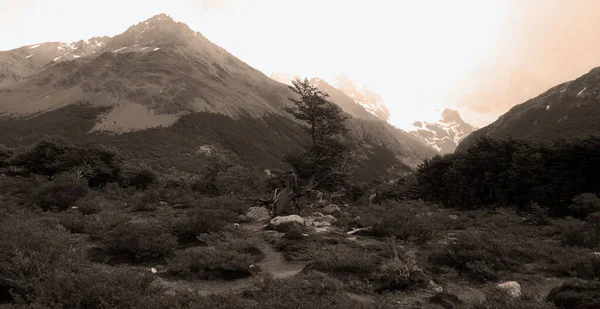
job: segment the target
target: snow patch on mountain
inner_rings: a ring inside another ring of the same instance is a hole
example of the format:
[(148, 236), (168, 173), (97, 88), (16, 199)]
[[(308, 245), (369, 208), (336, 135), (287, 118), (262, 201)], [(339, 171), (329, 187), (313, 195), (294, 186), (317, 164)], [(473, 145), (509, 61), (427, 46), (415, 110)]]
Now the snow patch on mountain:
[(467, 123), (462, 119), (457, 111), (449, 109), (445, 109), (442, 113), (440, 121), (435, 122), (419, 121), (414, 122), (412, 130), (409, 131), (419, 139), (442, 154), (454, 152), (460, 141), (477, 129)]

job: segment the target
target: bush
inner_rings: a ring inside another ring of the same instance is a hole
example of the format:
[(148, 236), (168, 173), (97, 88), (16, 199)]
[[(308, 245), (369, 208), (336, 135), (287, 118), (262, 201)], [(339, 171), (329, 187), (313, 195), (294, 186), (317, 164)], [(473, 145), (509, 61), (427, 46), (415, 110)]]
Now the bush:
[[(53, 276), (56, 270), (69, 265), (78, 265), (82, 258), (81, 252), (71, 246), (69, 236), (65, 231), (51, 226), (46, 222), (36, 219), (32, 219), (29, 214), (14, 216), (0, 216), (0, 303), (13, 301), (13, 296), (28, 298), (38, 286)], [(13, 294), (7, 294), (8, 290)]]
[[(562, 229), (561, 238), (563, 245), (569, 246), (573, 246), (592, 249), (600, 246), (600, 222), (596, 222), (584, 221), (571, 218), (567, 218), (560, 224)], [(595, 217), (593, 214), (588, 216), (590, 220)]]
[(596, 212), (600, 212), (600, 198), (597, 197), (596, 194), (590, 193), (584, 193), (578, 195), (573, 198), (572, 203), (569, 207), (569, 209), (573, 215), (575, 217), (583, 219), (590, 214)]
[(205, 279), (221, 278), (226, 279), (235, 279), (248, 276), (259, 269), (253, 264), (259, 261), (264, 257), (256, 239), (241, 229), (237, 228), (236, 230), (231, 229), (212, 234), (206, 234), (198, 237), (206, 246), (189, 248), (181, 251), (177, 251), (174, 258), (168, 260), (168, 269), (170, 273), (183, 276), (191, 275), (196, 278)]
[(591, 280), (596, 279), (600, 279), (600, 256), (595, 254), (588, 254), (583, 256), (579, 256), (569, 260), (567, 268), (569, 275), (584, 279)]
[(0, 168), (2, 168), (8, 165), (9, 160), (12, 155), (13, 155), (14, 151), (13, 149), (5, 146), (6, 145), (0, 144)]
[(122, 170), (119, 181), (122, 186), (127, 187), (134, 187), (139, 190), (145, 190), (157, 181), (158, 177), (155, 171), (145, 165), (135, 165), (127, 164), (122, 167)]
[(520, 271), (525, 264), (533, 263), (540, 264), (546, 263), (557, 264), (562, 256), (558, 254), (561, 248), (548, 246), (535, 240), (523, 240), (516, 237), (491, 232), (484, 234), (476, 234), (472, 233), (463, 235), (460, 239), (450, 240), (445, 244), (441, 243), (434, 247), (428, 258), (430, 265), (434, 265), (438, 270), (443, 266), (454, 268), (460, 274), (480, 282), (484, 282), (498, 279), (498, 271)]
[(371, 278), (378, 269), (382, 258), (376, 254), (365, 250), (359, 247), (353, 247), (342, 244), (337, 245), (324, 245), (321, 249), (313, 253), (310, 265), (312, 269), (326, 272), (338, 276), (355, 276), (359, 278)]
[(551, 290), (546, 299), (560, 308), (567, 309), (593, 309), (600, 308), (600, 282), (596, 281), (587, 281), (575, 280), (566, 282), (560, 286)]
[(254, 200), (266, 194), (267, 190), (267, 186), (265, 173), (259, 170), (240, 166), (232, 166), (223, 171), (219, 172), (215, 180), (215, 184), (218, 191), (221, 195), (232, 194), (242, 200)]
[(73, 206), (77, 200), (87, 195), (88, 191), (88, 186), (70, 176), (62, 176), (49, 183), (42, 185), (39, 189), (34, 199), (34, 203), (40, 207), (45, 211), (54, 210), (60, 211), (65, 210), (71, 206)]
[(429, 280), (421, 268), (417, 264), (415, 256), (411, 255), (402, 257), (394, 250), (396, 252), (393, 258), (385, 260), (380, 266), (375, 276), (377, 284), (376, 292), (386, 291), (407, 290), (417, 288), (422, 288), (428, 286)]
[(368, 209), (364, 209), (364, 212), (360, 214), (361, 219), (359, 224), (363, 226), (372, 226), (372, 231), (376, 237), (393, 237), (407, 241), (412, 241), (420, 245), (426, 244), (435, 238), (437, 230), (443, 229), (442, 223), (449, 220), (446, 215), (442, 215), (434, 211), (432, 207), (420, 201), (405, 201), (390, 203), (378, 206), (373, 205)]
[(221, 198), (211, 199), (213, 198), (199, 201), (196, 206), (192, 209), (183, 217), (178, 218), (173, 221), (171, 225), (174, 233), (181, 242), (192, 243), (197, 242), (197, 236), (205, 233), (216, 232), (225, 226), (230, 222), (234, 222), (240, 211), (232, 211), (226, 207), (236, 208), (240, 204), (233, 204), (221, 203), (227, 198)]
[(177, 241), (175, 237), (167, 232), (165, 228), (157, 224), (141, 223), (128, 222), (120, 225), (106, 232), (100, 236), (100, 242), (106, 252), (110, 255), (140, 262), (145, 261), (150, 261), (165, 258), (174, 251), (177, 245)]
[(36, 303), (45, 305), (55, 308), (88, 308), (92, 309), (115, 308), (139, 308), (138, 303), (149, 298), (155, 298), (158, 294), (165, 293), (161, 289), (152, 284), (153, 280), (149, 275), (144, 275), (128, 270), (118, 268), (109, 270), (101, 267), (85, 266), (77, 268), (59, 270), (51, 280), (44, 281), (36, 288), (35, 299)]

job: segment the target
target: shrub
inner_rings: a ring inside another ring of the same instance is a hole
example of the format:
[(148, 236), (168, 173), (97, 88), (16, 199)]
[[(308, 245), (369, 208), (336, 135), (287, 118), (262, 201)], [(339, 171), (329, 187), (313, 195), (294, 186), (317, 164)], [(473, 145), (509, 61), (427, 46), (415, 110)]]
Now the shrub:
[(143, 261), (149, 261), (164, 258), (173, 252), (177, 245), (177, 241), (175, 237), (168, 233), (165, 228), (157, 224), (151, 224), (143, 222), (129, 222), (120, 225), (106, 232), (100, 236), (100, 242), (107, 253), (113, 256), (129, 259), (140, 262)]
[[(584, 221), (571, 218), (567, 218), (560, 224), (562, 229), (561, 238), (563, 245), (580, 247), (593, 249), (600, 245), (600, 222), (596, 222)], [(587, 217), (592, 220), (595, 217), (593, 214)]]
[(352, 247), (342, 244), (337, 245), (325, 245), (320, 250), (313, 252), (311, 265), (311, 268), (317, 270), (329, 273), (338, 276), (356, 276), (359, 278), (370, 278), (377, 270), (382, 259), (379, 255), (365, 250), (358, 247)]
[(157, 174), (149, 167), (145, 165), (141, 164), (137, 165), (127, 164), (122, 167), (122, 171), (120, 175), (120, 184), (125, 187), (134, 187), (139, 190), (144, 190), (148, 189), (148, 187), (157, 182), (158, 178)]
[(562, 285), (551, 290), (546, 299), (560, 308), (569, 309), (593, 309), (600, 308), (600, 282), (596, 281), (589, 281), (574, 280), (563, 283)]
[(14, 151), (13, 149), (5, 146), (6, 145), (0, 144), (0, 168), (2, 168), (8, 165), (9, 160), (12, 155), (13, 155)]
[(92, 309), (113, 308), (140, 308), (137, 304), (147, 298), (154, 298), (156, 294), (165, 293), (161, 289), (152, 284), (153, 278), (148, 275), (144, 275), (128, 270), (118, 268), (110, 270), (102, 267), (87, 266), (78, 268), (59, 270), (51, 280), (44, 281), (36, 289), (36, 302), (52, 307), (71, 308), (88, 308)]
[(372, 206), (360, 215), (361, 219), (359, 224), (363, 226), (372, 226), (372, 231), (376, 237), (393, 237), (407, 241), (412, 241), (420, 245), (428, 243), (435, 237), (437, 230), (444, 228), (440, 225), (449, 220), (446, 215), (442, 215), (433, 211), (432, 207), (420, 201), (404, 201), (391, 203), (379, 206)]
[(595, 254), (588, 254), (583, 256), (579, 256), (568, 261), (569, 265), (568, 268), (570, 276), (571, 275), (579, 278), (591, 280), (596, 279), (600, 279), (600, 256)]
[(117, 207), (116, 203), (108, 199), (104, 196), (94, 192), (76, 201), (74, 206), (76, 206), (78, 211), (84, 214), (95, 214), (104, 211), (109, 210), (116, 210), (120, 207)]
[(171, 225), (175, 235), (176, 235), (181, 242), (193, 243), (197, 241), (197, 236), (205, 233), (216, 232), (229, 223), (227, 222), (234, 222), (238, 213), (225, 208), (217, 207), (215, 205), (214, 199), (208, 199), (203, 201), (199, 201), (195, 208), (192, 209), (183, 217), (178, 218), (173, 221)]
[[(41, 284), (53, 276), (55, 270), (70, 265), (77, 265), (81, 259), (80, 251), (76, 250), (71, 246), (68, 233), (63, 230), (50, 226), (47, 222), (30, 218), (28, 214), (15, 216), (11, 215), (0, 217), (0, 274), (0, 303), (14, 300), (12, 295), (26, 298)], [(12, 294), (5, 293), (10, 290)]]
[(569, 207), (569, 209), (573, 215), (575, 217), (583, 219), (590, 214), (596, 212), (600, 212), (600, 198), (597, 197), (596, 194), (590, 193), (584, 193), (578, 195), (573, 198), (572, 203)]
[(394, 255), (392, 258), (386, 260), (380, 265), (375, 277), (377, 284), (376, 290), (379, 292), (386, 291), (405, 290), (428, 286), (429, 280), (421, 268), (417, 264), (416, 257), (413, 255), (406, 255), (401, 257), (396, 248), (395, 242), (391, 241), (390, 245), (393, 249)]
[(267, 187), (265, 173), (255, 169), (239, 166), (233, 166), (219, 172), (215, 180), (215, 184), (218, 191), (221, 195), (232, 194), (242, 200), (253, 200), (263, 195), (267, 192)]
[(460, 239), (446, 244), (441, 244), (434, 248), (429, 257), (429, 263), (437, 267), (444, 266), (452, 267), (458, 271), (460, 275), (466, 275), (478, 281), (483, 282), (498, 279), (497, 271), (510, 269), (519, 265), (518, 261), (512, 259), (512, 257), (521, 254), (521, 252), (508, 252), (505, 247), (505, 243), (491, 235), (487, 235), (467, 234)]
[(258, 269), (254, 264), (263, 258), (263, 254), (257, 243), (257, 240), (237, 227), (236, 231), (231, 229), (212, 234), (206, 234), (198, 237), (206, 246), (189, 248), (181, 251), (177, 251), (175, 257), (168, 260), (168, 271), (177, 275), (186, 276), (191, 275), (197, 278), (204, 279), (220, 278), (227, 279), (234, 279), (248, 276)]
[(87, 195), (88, 189), (86, 185), (79, 181), (68, 176), (59, 177), (51, 182), (43, 185), (40, 187), (34, 199), (35, 203), (45, 211), (54, 210), (62, 211), (74, 205), (77, 200)]

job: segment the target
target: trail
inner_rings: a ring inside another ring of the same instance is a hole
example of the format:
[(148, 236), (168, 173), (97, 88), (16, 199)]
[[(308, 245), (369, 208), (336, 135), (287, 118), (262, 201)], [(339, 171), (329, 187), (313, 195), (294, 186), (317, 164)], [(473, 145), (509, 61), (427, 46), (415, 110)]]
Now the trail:
[[(255, 288), (262, 278), (259, 274), (257, 276), (234, 280), (196, 280), (192, 281), (184, 280), (174, 280), (158, 277), (156, 283), (166, 288), (168, 293), (173, 294), (177, 292), (194, 292), (203, 295), (234, 293), (240, 293), (249, 289)], [(256, 264), (261, 270), (262, 274), (267, 274), (276, 279), (288, 278), (296, 275), (301, 272), (305, 265), (304, 263), (293, 263), (286, 261), (282, 254), (278, 252), (264, 239), (261, 244), (261, 249), (265, 257)], [(266, 231), (261, 228), (265, 225), (261, 223), (249, 223), (240, 225), (240, 228), (244, 228), (250, 233), (258, 233), (262, 236), (269, 234), (276, 234), (276, 237), (280, 237), (284, 234), (271, 231)]]

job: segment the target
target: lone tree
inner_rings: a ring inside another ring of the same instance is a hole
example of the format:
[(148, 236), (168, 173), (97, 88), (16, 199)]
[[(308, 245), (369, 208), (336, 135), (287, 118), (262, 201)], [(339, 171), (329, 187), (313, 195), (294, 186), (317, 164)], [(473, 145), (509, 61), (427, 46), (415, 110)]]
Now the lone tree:
[(275, 215), (289, 214), (291, 210), (290, 201), (297, 201), (297, 199), (320, 186), (332, 187), (346, 176), (352, 168), (352, 153), (350, 145), (341, 139), (341, 135), (348, 131), (343, 123), (351, 117), (345, 115), (338, 106), (327, 100), (328, 94), (321, 91), (309, 83), (308, 78), (303, 80), (297, 79), (292, 81), (293, 86), (288, 87), (299, 96), (289, 100), (294, 103), (293, 107), (286, 108), (286, 111), (293, 115), (296, 119), (303, 122), (302, 126), (311, 139), (311, 143), (305, 146), (304, 152), (286, 153), (284, 161), (292, 166), (293, 171), (287, 186), (273, 200), (276, 204)]

